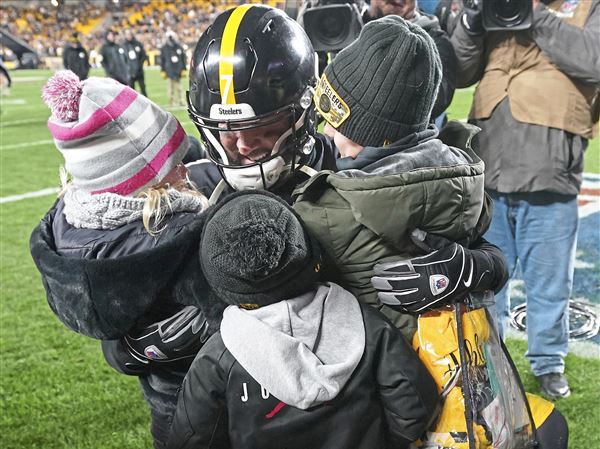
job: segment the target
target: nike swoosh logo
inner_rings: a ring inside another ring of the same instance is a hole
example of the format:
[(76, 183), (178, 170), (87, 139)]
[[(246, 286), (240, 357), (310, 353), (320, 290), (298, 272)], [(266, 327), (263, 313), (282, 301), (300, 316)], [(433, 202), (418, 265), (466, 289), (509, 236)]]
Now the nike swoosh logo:
[(469, 276), (467, 280), (463, 281), (465, 287), (469, 288), (471, 286), (473, 274), (473, 259), (470, 259), (470, 269)]

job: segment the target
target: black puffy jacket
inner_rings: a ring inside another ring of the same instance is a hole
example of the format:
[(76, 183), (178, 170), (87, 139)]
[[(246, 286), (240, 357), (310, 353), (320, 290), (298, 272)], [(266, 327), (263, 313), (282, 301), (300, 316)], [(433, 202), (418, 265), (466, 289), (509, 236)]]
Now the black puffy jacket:
[(200, 302), (197, 297), (206, 293), (207, 289), (198, 261), (199, 240), (204, 219), (201, 213), (181, 212), (171, 216), (165, 229), (155, 237), (145, 230), (141, 221), (136, 221), (112, 230), (79, 229), (68, 224), (63, 214), (64, 202), (60, 199), (40, 222), (31, 235), (30, 248), (33, 259), (40, 271), (50, 307), (60, 320), (70, 329), (93, 338), (104, 340), (119, 338), (135, 327), (139, 327), (171, 316), (185, 305)]
[(264, 390), (235, 359), (225, 346), (219, 332), (213, 335), (200, 351), (193, 363), (184, 381), (172, 426), (168, 449), (385, 449), (402, 449), (422, 435), (436, 415), (439, 397), (433, 379), (399, 331), (378, 311), (367, 305), (360, 304), (365, 330), (365, 349), (362, 357), (347, 383), (333, 400), (304, 410), (287, 405)]

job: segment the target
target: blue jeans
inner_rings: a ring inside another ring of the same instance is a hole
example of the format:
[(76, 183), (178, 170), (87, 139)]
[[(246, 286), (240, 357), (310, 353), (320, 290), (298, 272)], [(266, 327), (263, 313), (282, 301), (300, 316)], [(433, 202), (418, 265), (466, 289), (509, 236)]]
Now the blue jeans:
[[(568, 302), (572, 288), (578, 223), (577, 197), (560, 195), (545, 192), (506, 194), (488, 191), (494, 201), (493, 220), (484, 238), (501, 248), (507, 258), (510, 277), (514, 276), (518, 261), (521, 268), (526, 289), (528, 349), (526, 355), (536, 376), (549, 373), (564, 373), (564, 359), (568, 350)], [(496, 296), (496, 305), (501, 336), (509, 323), (510, 301), (508, 283)]]

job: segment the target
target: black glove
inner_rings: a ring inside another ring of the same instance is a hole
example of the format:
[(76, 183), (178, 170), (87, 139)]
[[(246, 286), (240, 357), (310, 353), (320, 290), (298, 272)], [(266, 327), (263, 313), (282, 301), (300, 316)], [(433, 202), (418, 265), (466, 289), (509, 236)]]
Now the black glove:
[(169, 318), (152, 324), (144, 328), (135, 330), (123, 338), (123, 344), (132, 356), (137, 360), (163, 363), (169, 363), (187, 358), (193, 358), (198, 352), (210, 335), (206, 318), (199, 308), (187, 306)]
[(150, 373), (150, 362), (146, 359), (141, 359), (133, 355), (124, 342), (124, 338), (117, 340), (110, 340), (102, 341), (101, 343), (104, 356), (109, 365), (122, 374), (140, 376)]
[(462, 15), (461, 20), (465, 29), (468, 34), (475, 36), (483, 34), (484, 31), (483, 24), (481, 9), (479, 5), (480, 1), (478, 0), (468, 0), (465, 1)]
[(414, 243), (430, 254), (408, 260), (376, 264), (374, 268), (374, 276), (371, 280), (373, 286), (377, 290), (380, 301), (390, 307), (406, 313), (416, 314), (448, 304), (455, 301), (463, 301), (473, 286), (474, 265), (471, 251), (458, 244), (443, 237), (416, 230), (410, 235)]

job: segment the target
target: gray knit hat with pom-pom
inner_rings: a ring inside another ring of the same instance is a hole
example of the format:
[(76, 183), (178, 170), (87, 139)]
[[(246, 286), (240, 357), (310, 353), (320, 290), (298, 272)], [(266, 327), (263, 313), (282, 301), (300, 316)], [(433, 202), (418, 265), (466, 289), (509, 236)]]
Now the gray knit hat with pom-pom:
[(201, 241), (200, 256), (203, 273), (214, 292), (226, 303), (249, 309), (253, 309), (298, 296), (312, 289), (318, 280), (320, 269), (320, 250), (317, 242), (304, 230), (301, 220), (286, 202), (266, 191), (242, 191), (231, 195), (214, 207), (207, 218)]

